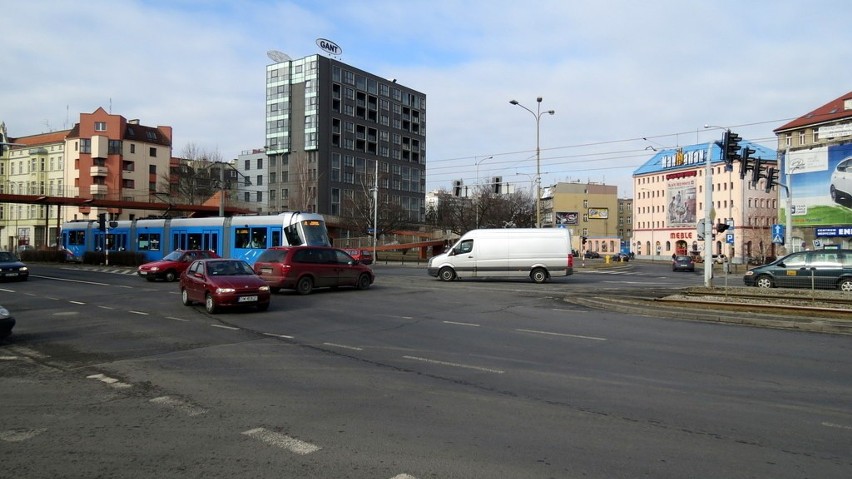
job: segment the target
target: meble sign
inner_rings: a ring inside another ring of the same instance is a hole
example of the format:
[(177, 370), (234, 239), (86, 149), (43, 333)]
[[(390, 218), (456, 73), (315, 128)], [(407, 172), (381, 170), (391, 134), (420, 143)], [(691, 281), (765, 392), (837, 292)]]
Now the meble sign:
[(329, 40), (322, 38), (318, 38), (316, 41), (317, 46), (318, 46), (323, 50), (330, 54), (334, 55), (338, 55), (342, 54), (342, 48), (335, 43)]

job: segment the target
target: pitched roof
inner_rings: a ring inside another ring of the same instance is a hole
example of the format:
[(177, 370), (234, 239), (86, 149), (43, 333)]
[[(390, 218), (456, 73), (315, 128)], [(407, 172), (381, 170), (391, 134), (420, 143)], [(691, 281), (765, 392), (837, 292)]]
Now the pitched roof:
[(849, 92), (806, 114), (774, 130), (776, 134), (783, 131), (808, 126), (828, 123), (843, 119), (852, 119), (852, 91)]
[(61, 130), (63, 131), (58, 131), (39, 134), (22, 137), (12, 138), (8, 138), (12, 142), (30, 147), (39, 145), (63, 143), (71, 130)]

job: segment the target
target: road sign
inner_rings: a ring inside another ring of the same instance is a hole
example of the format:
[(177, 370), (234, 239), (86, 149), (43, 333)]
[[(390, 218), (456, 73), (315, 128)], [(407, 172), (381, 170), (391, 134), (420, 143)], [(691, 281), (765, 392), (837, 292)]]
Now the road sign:
[(729, 244), (733, 245), (734, 243), (734, 234), (730, 233), (728, 234), (726, 234), (726, 243)]
[(772, 243), (779, 244), (785, 244), (784, 238), (785, 230), (784, 225), (778, 224), (772, 224)]

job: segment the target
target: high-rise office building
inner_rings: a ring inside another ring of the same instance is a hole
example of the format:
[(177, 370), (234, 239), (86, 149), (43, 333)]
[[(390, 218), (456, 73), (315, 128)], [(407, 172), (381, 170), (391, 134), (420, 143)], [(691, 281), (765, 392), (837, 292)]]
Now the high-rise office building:
[(426, 95), (396, 82), (364, 71), (328, 57), (313, 55), (294, 60), (282, 54), (275, 57), (266, 72), (266, 160), (262, 171), (241, 171), (253, 181), (262, 174), (268, 185), (265, 196), (260, 203), (271, 212), (291, 210), (309, 211), (331, 216), (332, 223), (365, 214), (364, 207), (372, 196), (378, 173), (379, 206), (398, 209), (411, 223), (423, 223), (425, 215), (425, 165)]

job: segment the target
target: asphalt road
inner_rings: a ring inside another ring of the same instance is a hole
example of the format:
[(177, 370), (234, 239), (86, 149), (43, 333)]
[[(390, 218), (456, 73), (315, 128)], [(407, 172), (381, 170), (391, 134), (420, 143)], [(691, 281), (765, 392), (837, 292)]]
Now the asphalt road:
[(277, 294), (268, 312), (232, 312), (211, 316), (200, 307), (181, 306), (176, 283), (149, 283), (131, 275), (34, 265), (28, 283), (0, 283), (0, 302), (18, 317), (14, 336), (0, 346), (0, 477), (152, 477), (471, 478), (800, 477), (852, 478), (852, 338), (642, 317), (586, 309), (563, 302), (565, 295), (701, 284), (702, 275), (666, 271), (667, 265), (629, 265), (596, 273), (588, 270), (540, 286), (526, 281), (467, 281), (444, 283), (428, 277), (423, 269), (376, 266), (378, 280), (370, 290), (318, 291), (311, 295)]

